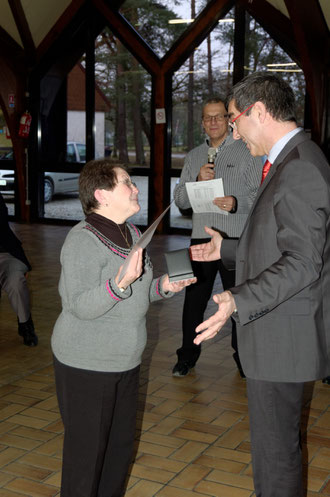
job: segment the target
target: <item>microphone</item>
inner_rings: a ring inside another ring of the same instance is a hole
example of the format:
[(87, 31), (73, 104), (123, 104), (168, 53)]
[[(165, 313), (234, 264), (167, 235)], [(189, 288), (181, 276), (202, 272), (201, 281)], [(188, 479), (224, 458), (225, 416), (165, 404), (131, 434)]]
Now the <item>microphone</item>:
[(208, 162), (209, 164), (213, 164), (215, 163), (215, 159), (217, 154), (217, 148), (210, 147), (208, 150)]

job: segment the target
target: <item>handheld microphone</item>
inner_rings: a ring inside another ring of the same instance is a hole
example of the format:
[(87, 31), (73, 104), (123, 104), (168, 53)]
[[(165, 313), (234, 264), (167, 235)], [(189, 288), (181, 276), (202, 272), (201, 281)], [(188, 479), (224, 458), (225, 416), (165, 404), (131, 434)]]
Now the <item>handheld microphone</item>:
[(213, 164), (215, 163), (215, 159), (217, 154), (217, 148), (211, 147), (208, 150), (208, 162), (209, 164)]

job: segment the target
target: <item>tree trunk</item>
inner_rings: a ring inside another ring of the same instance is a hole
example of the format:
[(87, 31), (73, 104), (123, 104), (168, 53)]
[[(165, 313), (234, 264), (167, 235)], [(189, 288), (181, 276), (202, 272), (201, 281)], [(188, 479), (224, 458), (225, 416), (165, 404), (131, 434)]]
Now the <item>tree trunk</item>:
[[(193, 111), (194, 101), (193, 97), (194, 91), (194, 53), (191, 53), (189, 60), (189, 65), (188, 88), (188, 105), (187, 128), (187, 145), (189, 151), (194, 147), (194, 126)], [(191, 0), (191, 18), (195, 20), (195, 0)]]
[(212, 65), (212, 61), (211, 42), (211, 34), (209, 34), (207, 38), (207, 54), (208, 74), (208, 90), (209, 96), (213, 95), (213, 80)]
[[(128, 163), (129, 159), (127, 145), (126, 113), (126, 92), (124, 76), (124, 69), (119, 56), (117, 66), (117, 88), (116, 97), (117, 101), (116, 124), (116, 135), (117, 147), (119, 154), (119, 160)], [(117, 38), (116, 42), (117, 46), (117, 54), (120, 55), (123, 48), (120, 41)]]
[(133, 70), (132, 87), (133, 98), (134, 98), (132, 109), (132, 118), (134, 133), (134, 137), (136, 157), (136, 163), (144, 166), (146, 162), (145, 159), (143, 141), (142, 130), (141, 113), (142, 115), (141, 106), (141, 91), (140, 76), (138, 72), (140, 67), (136, 59), (132, 56), (132, 66)]

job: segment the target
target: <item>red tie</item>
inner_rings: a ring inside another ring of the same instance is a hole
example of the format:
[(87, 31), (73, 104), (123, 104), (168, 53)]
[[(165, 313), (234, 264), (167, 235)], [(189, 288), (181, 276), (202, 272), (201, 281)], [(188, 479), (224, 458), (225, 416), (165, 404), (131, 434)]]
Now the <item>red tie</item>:
[(272, 165), (267, 159), (264, 164), (262, 172), (261, 184), (262, 184), (268, 173)]

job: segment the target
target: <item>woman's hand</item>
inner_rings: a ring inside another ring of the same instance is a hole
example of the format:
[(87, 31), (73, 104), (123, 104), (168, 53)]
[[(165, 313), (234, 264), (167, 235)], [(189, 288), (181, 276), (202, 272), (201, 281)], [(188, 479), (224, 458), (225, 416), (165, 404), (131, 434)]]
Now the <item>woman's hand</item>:
[(125, 274), (123, 278), (118, 282), (118, 280), (122, 267), (121, 265), (115, 279), (115, 281), (118, 287), (125, 289), (141, 276), (142, 272), (142, 266), (143, 260), (142, 256), (143, 252), (142, 248), (139, 248), (132, 256), (128, 266)]
[(185, 280), (181, 280), (170, 283), (168, 275), (166, 274), (162, 281), (162, 290), (165, 292), (172, 292), (176, 293), (181, 291), (185, 287), (190, 285), (196, 283), (197, 279), (196, 277)]

